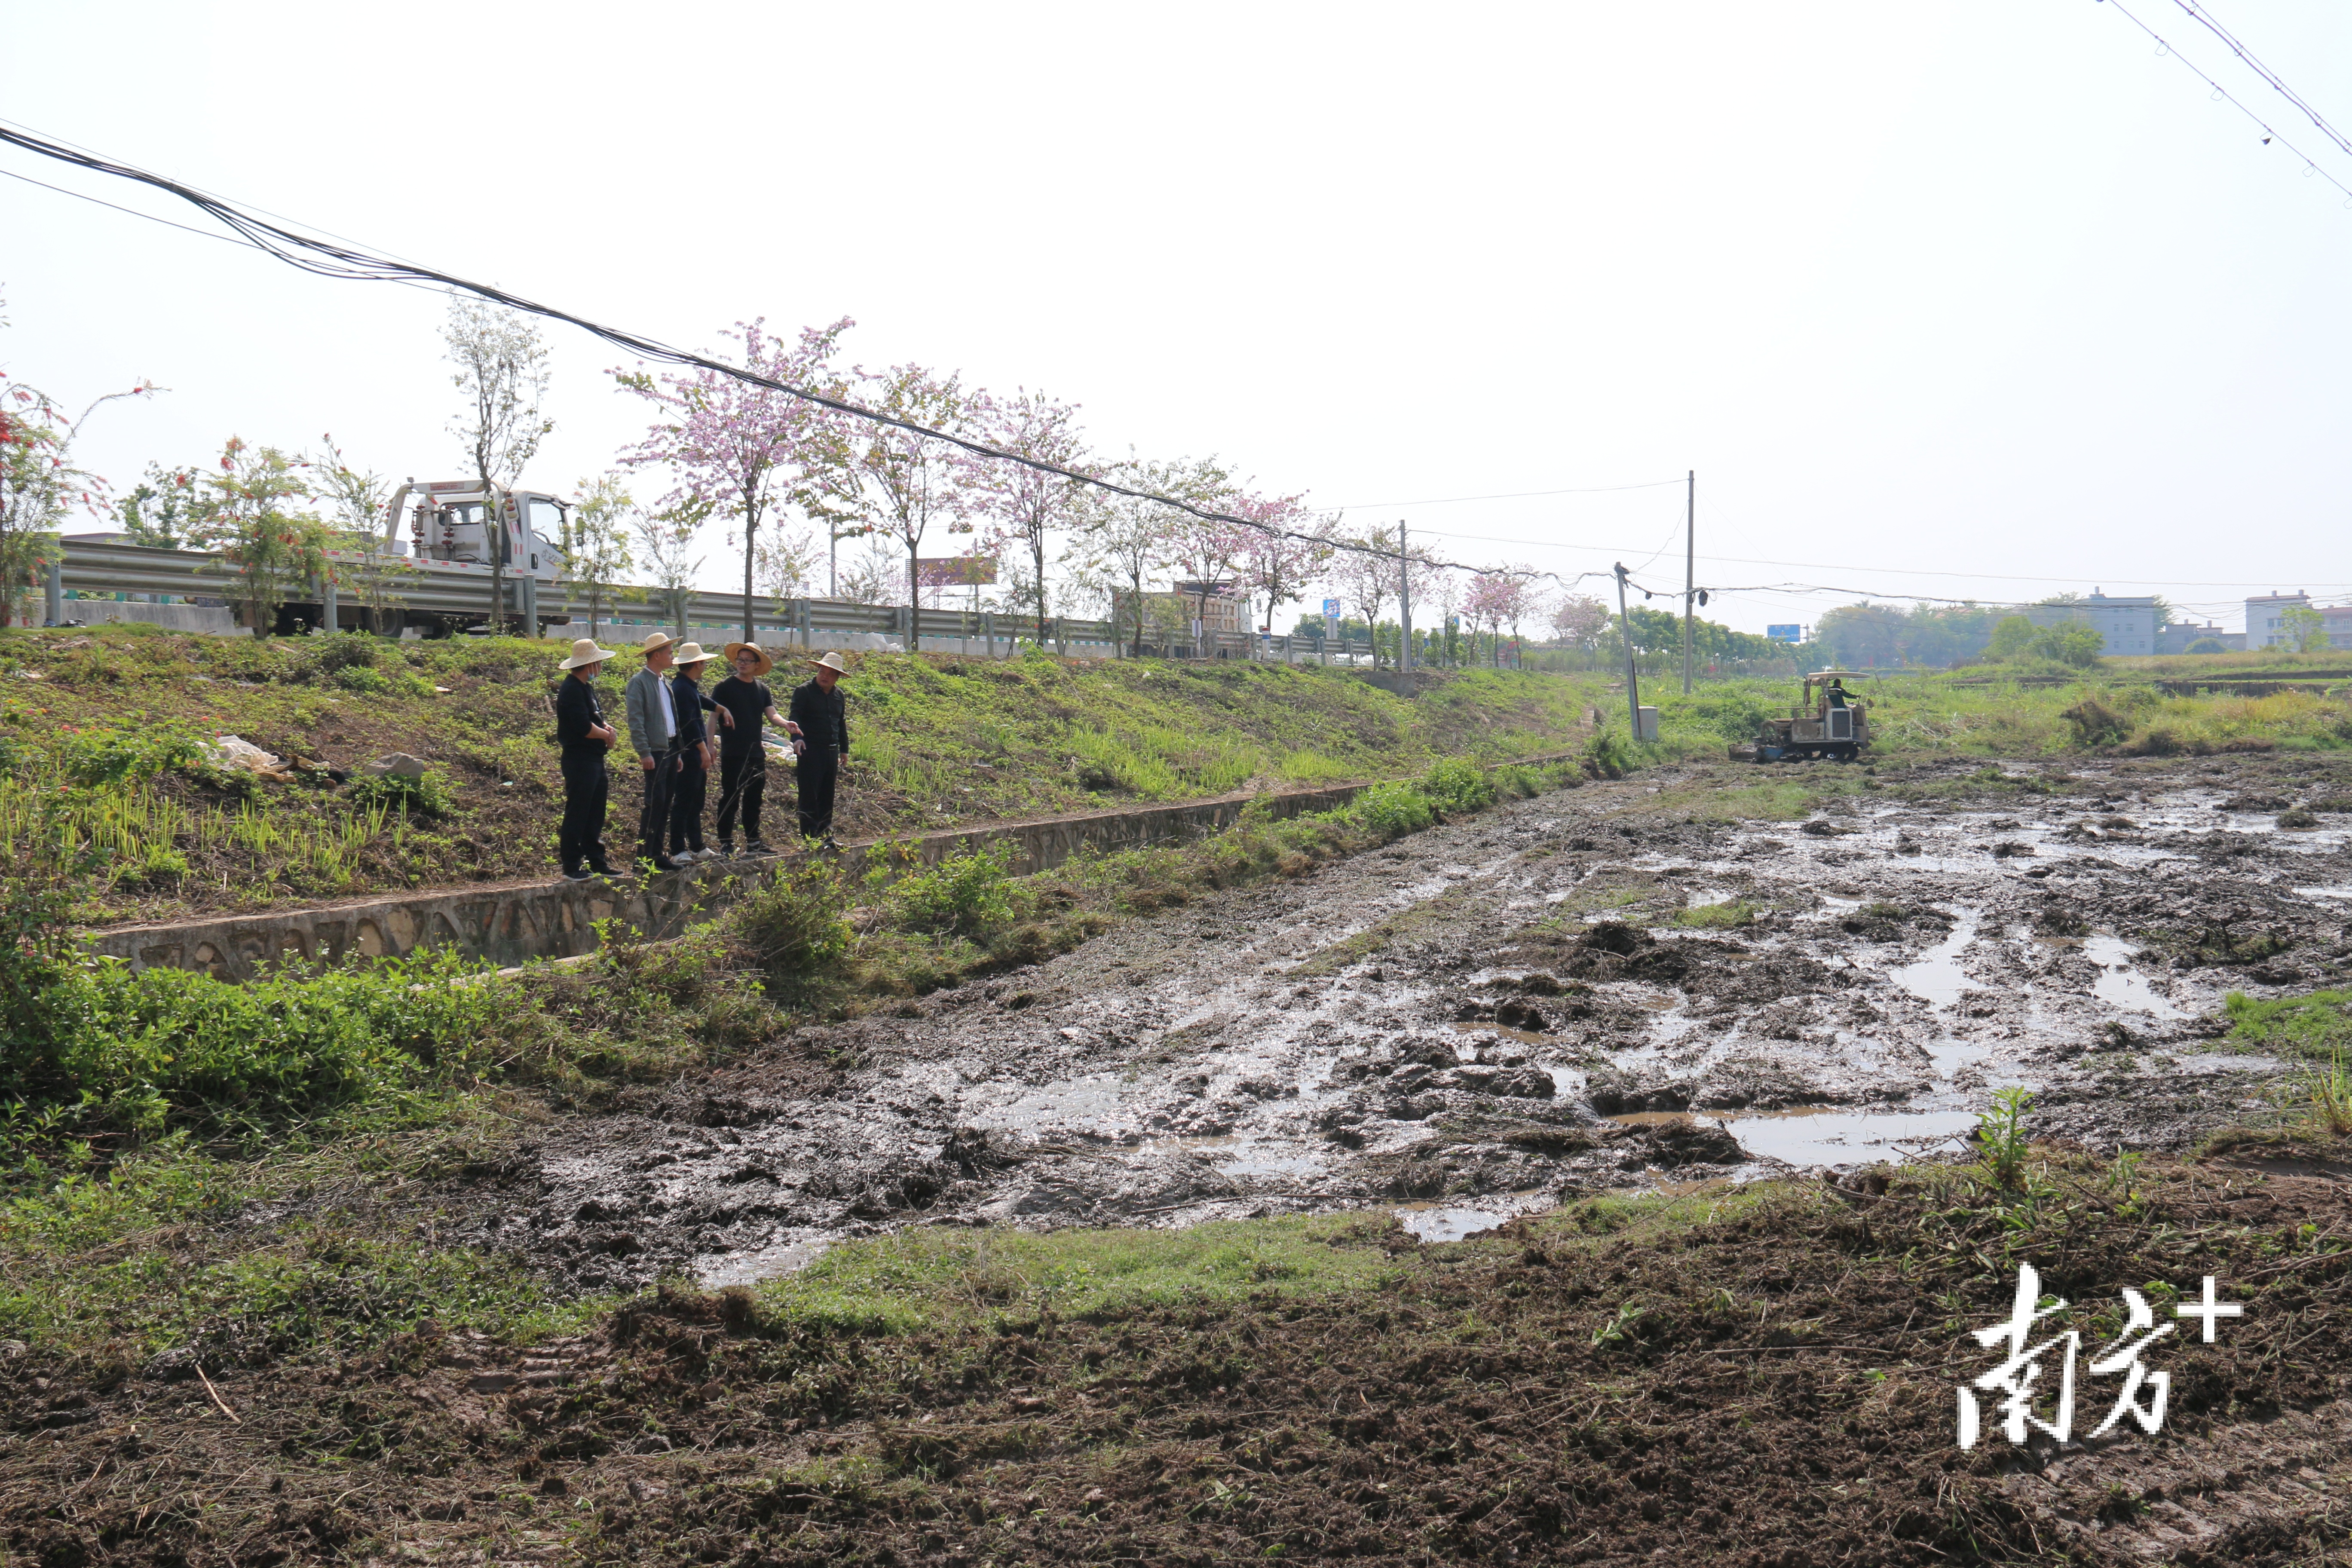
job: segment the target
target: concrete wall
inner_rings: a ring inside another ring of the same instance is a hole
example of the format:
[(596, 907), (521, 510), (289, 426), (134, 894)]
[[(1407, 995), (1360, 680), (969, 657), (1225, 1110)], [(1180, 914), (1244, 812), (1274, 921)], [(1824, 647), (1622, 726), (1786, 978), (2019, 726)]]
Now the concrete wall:
[[(504, 965), (586, 953), (596, 946), (595, 922), (613, 919), (656, 939), (674, 936), (730, 905), (776, 870), (799, 864), (795, 854), (765, 861), (728, 861), (618, 883), (560, 881), (399, 895), (254, 914), (106, 929), (95, 937), (94, 951), (133, 965), (185, 968), (242, 982), (269, 961), (403, 955), (425, 948), (445, 948)], [(1108, 851), (1200, 837), (1233, 826), (1255, 796), (1237, 795), (1209, 801), (1131, 808), (922, 836), (913, 840), (923, 865), (998, 843), (1015, 847), (1018, 872), (1050, 869), (1089, 847)], [(1346, 805), (1363, 785), (1347, 784), (1264, 796), (1274, 816), (1285, 818)], [(862, 875), (868, 847), (856, 846), (845, 853), (845, 869)]]
[(226, 608), (184, 604), (159, 605), (136, 601), (68, 597), (60, 602), (64, 619), (79, 620), (88, 626), (135, 621), (156, 625), (173, 630), (219, 636), (244, 637), (250, 634), (236, 621), (235, 612)]

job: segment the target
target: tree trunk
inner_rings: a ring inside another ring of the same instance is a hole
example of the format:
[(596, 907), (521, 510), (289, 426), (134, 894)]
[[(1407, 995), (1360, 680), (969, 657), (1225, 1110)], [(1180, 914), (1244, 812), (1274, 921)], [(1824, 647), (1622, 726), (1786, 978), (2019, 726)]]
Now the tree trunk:
[(1045, 584), (1045, 545), (1043, 531), (1033, 531), (1032, 543), (1037, 596), (1038, 640), (1042, 644), (1046, 635), (1047, 609), (1047, 595)]
[(909, 653), (916, 651), (919, 646), (919, 594), (917, 544), (910, 541), (908, 563), (909, 613), (908, 622), (907, 647)]
[(743, 641), (756, 643), (753, 595), (754, 590), (754, 558), (756, 531), (759, 521), (758, 508), (748, 498), (745, 506), (745, 542), (743, 624)]

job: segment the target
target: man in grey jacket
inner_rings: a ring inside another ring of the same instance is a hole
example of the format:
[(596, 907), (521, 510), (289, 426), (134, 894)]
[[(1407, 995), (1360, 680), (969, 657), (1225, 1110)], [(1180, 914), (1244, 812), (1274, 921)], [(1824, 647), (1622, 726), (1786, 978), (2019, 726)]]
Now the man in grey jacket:
[(640, 763), (645, 792), (640, 815), (638, 858), (650, 861), (658, 872), (677, 868), (664, 850), (673, 784), (684, 763), (679, 749), (680, 724), (667, 675), (677, 639), (658, 631), (642, 640), (646, 666), (630, 678), (625, 691), (625, 709), (631, 744)]

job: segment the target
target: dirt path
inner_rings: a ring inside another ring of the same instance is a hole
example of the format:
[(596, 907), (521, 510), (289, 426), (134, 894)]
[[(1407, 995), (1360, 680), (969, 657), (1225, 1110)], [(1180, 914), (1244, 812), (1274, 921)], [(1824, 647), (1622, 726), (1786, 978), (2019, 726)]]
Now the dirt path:
[(2301, 989), (2342, 972), (2352, 866), (2344, 816), (2314, 832), (2277, 832), (2275, 801), (2237, 763), (2076, 769), (2059, 795), (1966, 786), (1963, 766), (1886, 777), (1928, 798), (1859, 795), (1844, 814), (1770, 826), (1692, 821), (1693, 803), (1733, 776), (1719, 767), (1585, 787), (1439, 828), (1297, 881), (1234, 891), (1129, 927), (1040, 967), (843, 1026), (804, 1029), (752, 1060), (611, 1116), (562, 1125), (534, 1149), (539, 1195), (485, 1237), (554, 1258), (583, 1285), (630, 1286), (681, 1267), (717, 1285), (787, 1270), (830, 1239), (909, 1224), (1190, 1224), (1205, 1218), (1394, 1203), (1424, 1237), (1448, 1238), (1584, 1194), (1780, 1168), (1843, 1167), (1951, 1148), (1998, 1085), (2026, 1083), (2040, 1095), (2033, 1131), (2099, 1146), (2177, 1147), (2260, 1106), (2284, 1064), (2212, 1048), (2212, 1017), (2227, 990)]

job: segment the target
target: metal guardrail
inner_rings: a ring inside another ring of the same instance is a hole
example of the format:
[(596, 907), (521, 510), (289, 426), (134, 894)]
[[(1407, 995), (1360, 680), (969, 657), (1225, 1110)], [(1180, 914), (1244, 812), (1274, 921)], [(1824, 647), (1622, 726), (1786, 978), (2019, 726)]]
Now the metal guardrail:
[[(52, 625), (68, 618), (67, 591), (86, 598), (156, 595), (234, 602), (238, 573), (213, 553), (67, 539), (61, 561), (48, 574), (47, 619)], [(814, 648), (847, 637), (907, 644), (909, 612), (904, 605), (877, 605), (806, 597), (780, 600), (755, 595), (753, 618), (760, 640)], [(625, 584), (603, 591), (598, 626), (670, 629), (686, 637), (703, 632), (741, 633), (742, 595), (696, 589), (676, 597), (661, 588)], [(488, 568), (467, 565), (420, 570), (397, 558), (383, 558), (384, 601), (408, 619), (488, 619), (491, 587)], [(1199, 644), (1147, 637), (1145, 650), (1153, 657), (1353, 665), (1371, 662), (1369, 642), (1242, 633), (1208, 633)], [(1038, 637), (1034, 616), (987, 611), (922, 609), (915, 616), (921, 646), (940, 650), (1003, 658)], [(509, 578), (509, 615), (531, 616), (541, 626), (569, 623), (584, 631), (591, 598), (582, 584)], [(1055, 652), (1076, 657), (1125, 658), (1129, 639), (1107, 621), (1054, 616), (1044, 643)], [(363, 607), (362, 595), (349, 584), (315, 590), (319, 597), (296, 601), (311, 624), (332, 626)]]

